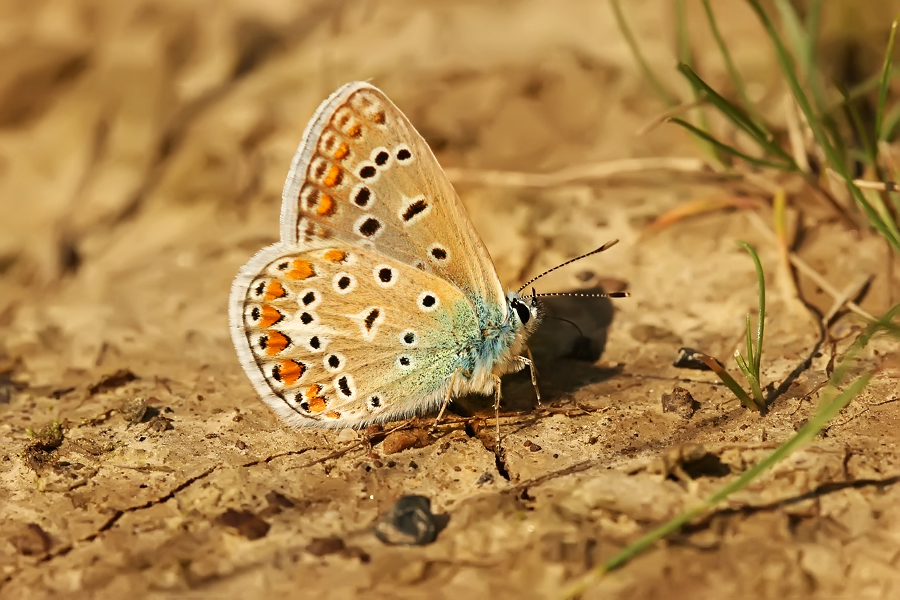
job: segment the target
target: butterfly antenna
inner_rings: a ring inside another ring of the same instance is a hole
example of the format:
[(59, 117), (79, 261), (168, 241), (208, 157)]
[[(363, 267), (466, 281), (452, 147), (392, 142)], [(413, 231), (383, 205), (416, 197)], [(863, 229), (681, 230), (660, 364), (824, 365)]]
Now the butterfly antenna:
[(575, 322), (565, 318), (560, 317), (553, 315), (546, 315), (545, 319), (546, 318), (550, 318), (565, 322), (570, 324), (575, 327), (578, 331), (581, 337), (586, 337), (581, 329)]
[[(615, 239), (604, 244), (600, 247), (592, 251), (567, 261), (541, 273), (524, 284), (520, 287), (517, 293), (521, 293), (521, 291), (539, 279), (556, 270), (575, 262), (606, 250), (617, 244), (619, 240)], [(585, 296), (585, 294), (533, 294), (533, 296), (564, 295), (574, 295)], [(621, 297), (623, 296), (603, 295), (601, 297)]]

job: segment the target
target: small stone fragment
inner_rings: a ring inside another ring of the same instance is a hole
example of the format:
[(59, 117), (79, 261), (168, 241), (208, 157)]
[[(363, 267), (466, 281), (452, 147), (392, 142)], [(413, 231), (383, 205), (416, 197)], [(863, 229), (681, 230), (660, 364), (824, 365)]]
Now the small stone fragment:
[(19, 554), (26, 556), (37, 556), (42, 555), (49, 551), (52, 544), (52, 539), (40, 526), (34, 523), (28, 523), (12, 536), (10, 540)]
[(680, 368), (710, 371), (710, 367), (699, 357), (706, 355), (695, 349), (684, 347), (678, 349), (678, 355), (676, 359), (673, 363), (673, 367)]
[(395, 431), (385, 437), (382, 447), (382, 451), (386, 455), (394, 454), (415, 446), (419, 442), (418, 437), (411, 433), (406, 431)]
[(160, 433), (165, 431), (174, 429), (172, 424), (172, 420), (161, 415), (156, 415), (147, 422), (148, 429)]
[(113, 373), (103, 376), (97, 383), (89, 387), (89, 393), (92, 395), (103, 392), (107, 392), (123, 386), (139, 378), (134, 373), (127, 369), (121, 369)]
[(347, 548), (344, 542), (341, 538), (332, 536), (333, 537), (315, 538), (306, 547), (307, 552), (315, 556), (323, 556), (342, 552)]
[(252, 512), (244, 510), (239, 510), (229, 509), (217, 518), (217, 522), (222, 525), (233, 528), (242, 536), (250, 540), (255, 540), (264, 537), (268, 532), (271, 526)]
[(436, 517), (430, 510), (430, 499), (424, 496), (411, 495), (402, 497), (385, 513), (378, 520), (375, 525), (374, 530), (376, 537), (384, 543), (391, 545), (423, 545), (430, 544), (436, 539), (438, 528)]
[(685, 419), (690, 419), (694, 413), (700, 406), (693, 398), (689, 391), (683, 388), (675, 386), (670, 394), (663, 393), (662, 398), (662, 404), (663, 412), (673, 412)]
[(147, 401), (142, 397), (132, 397), (124, 400), (119, 407), (119, 411), (129, 424), (129, 426), (141, 422), (147, 411)]

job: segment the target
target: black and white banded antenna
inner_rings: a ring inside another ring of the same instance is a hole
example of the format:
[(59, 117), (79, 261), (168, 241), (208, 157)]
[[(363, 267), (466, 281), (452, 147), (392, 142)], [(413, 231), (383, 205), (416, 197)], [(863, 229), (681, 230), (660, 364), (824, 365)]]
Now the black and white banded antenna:
[[(523, 285), (517, 290), (517, 294), (536, 281), (554, 271), (585, 258), (602, 252), (617, 244), (619, 240), (615, 239), (605, 243), (600, 247), (592, 251), (569, 260), (545, 271), (534, 277)], [(626, 292), (594, 293), (580, 293), (576, 292), (568, 293), (564, 292), (550, 293), (543, 293), (537, 294), (533, 287), (531, 298), (557, 296), (587, 297), (600, 298), (621, 298), (630, 297), (630, 293)]]

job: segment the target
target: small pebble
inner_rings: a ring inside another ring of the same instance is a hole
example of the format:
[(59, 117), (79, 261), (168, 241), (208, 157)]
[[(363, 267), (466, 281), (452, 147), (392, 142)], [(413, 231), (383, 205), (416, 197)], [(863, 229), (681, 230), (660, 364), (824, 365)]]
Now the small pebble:
[(376, 537), (384, 543), (391, 545), (424, 545), (432, 543), (436, 538), (438, 529), (435, 516), (430, 509), (430, 499), (424, 496), (410, 495), (402, 497), (385, 513), (376, 522), (374, 530)]

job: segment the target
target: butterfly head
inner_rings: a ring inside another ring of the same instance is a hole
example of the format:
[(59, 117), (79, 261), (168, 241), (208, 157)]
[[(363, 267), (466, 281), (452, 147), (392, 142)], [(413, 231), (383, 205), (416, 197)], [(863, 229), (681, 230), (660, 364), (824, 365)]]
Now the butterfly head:
[(532, 335), (539, 325), (544, 313), (542, 304), (535, 295), (523, 295), (518, 292), (507, 292), (508, 323), (510, 327), (523, 341)]

